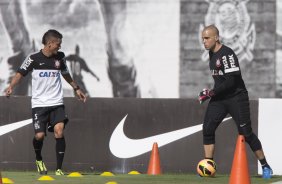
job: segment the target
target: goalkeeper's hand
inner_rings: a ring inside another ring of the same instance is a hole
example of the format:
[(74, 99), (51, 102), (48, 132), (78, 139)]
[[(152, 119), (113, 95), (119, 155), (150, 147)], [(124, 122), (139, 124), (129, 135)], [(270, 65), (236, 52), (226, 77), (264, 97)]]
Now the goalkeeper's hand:
[(214, 91), (212, 90), (206, 89), (206, 88), (202, 90), (198, 95), (198, 99), (200, 103), (201, 104), (205, 102), (205, 101), (209, 99), (213, 96), (214, 96)]

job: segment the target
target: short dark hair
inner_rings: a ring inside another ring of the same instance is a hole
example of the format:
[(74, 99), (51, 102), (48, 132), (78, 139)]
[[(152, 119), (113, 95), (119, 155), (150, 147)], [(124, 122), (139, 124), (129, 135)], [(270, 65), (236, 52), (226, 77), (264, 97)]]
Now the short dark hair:
[(61, 39), (63, 38), (62, 34), (56, 30), (52, 29), (50, 29), (46, 32), (45, 32), (42, 38), (42, 44), (45, 44), (43, 45), (47, 44), (47, 41), (52, 37), (58, 38)]

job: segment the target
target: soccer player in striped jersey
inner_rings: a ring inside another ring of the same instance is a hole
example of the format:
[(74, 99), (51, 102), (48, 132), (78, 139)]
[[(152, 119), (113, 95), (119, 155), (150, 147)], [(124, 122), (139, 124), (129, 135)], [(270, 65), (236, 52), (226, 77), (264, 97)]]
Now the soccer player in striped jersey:
[(31, 100), (33, 125), (35, 133), (33, 140), (33, 144), (36, 157), (36, 163), (39, 174), (47, 174), (47, 170), (42, 158), (41, 152), (43, 145), (43, 141), (46, 134), (46, 128), (50, 132), (54, 132), (54, 136), (56, 140), (56, 149), (57, 167), (55, 173), (57, 175), (65, 175), (62, 171), (62, 166), (66, 145), (64, 137), (64, 129), (68, 119), (65, 112), (65, 107), (63, 101), (63, 92), (61, 76), (72, 86), (79, 100), (86, 102), (86, 97), (69, 73), (69, 71), (65, 62), (65, 57), (64, 53), (60, 51), (63, 35), (56, 30), (50, 29), (42, 36), (42, 42), (44, 46), (39, 52), (32, 53), (28, 55), (20, 67), (6, 90), (6, 96), (10, 96), (12, 93), (14, 88), (21, 80), (25, 76), (30, 72), (32, 76), (32, 96)]

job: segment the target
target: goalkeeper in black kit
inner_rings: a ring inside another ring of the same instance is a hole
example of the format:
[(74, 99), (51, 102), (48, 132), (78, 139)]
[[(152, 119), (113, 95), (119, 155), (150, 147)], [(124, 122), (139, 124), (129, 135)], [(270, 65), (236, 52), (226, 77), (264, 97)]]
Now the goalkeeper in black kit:
[(227, 114), (230, 114), (236, 123), (239, 134), (244, 136), (246, 141), (261, 164), (263, 172), (262, 178), (270, 178), (273, 172), (266, 160), (261, 143), (257, 136), (253, 132), (251, 124), (248, 92), (243, 81), (237, 56), (232, 49), (220, 43), (219, 38), (219, 31), (213, 24), (204, 28), (202, 32), (202, 39), (205, 49), (209, 50), (209, 56), (210, 60), (209, 65), (214, 81), (214, 89), (205, 89), (199, 93), (199, 98), (200, 104), (209, 99), (210, 99), (204, 119), (203, 130), (203, 139), (205, 158), (209, 159), (213, 159), (215, 147), (215, 131)]

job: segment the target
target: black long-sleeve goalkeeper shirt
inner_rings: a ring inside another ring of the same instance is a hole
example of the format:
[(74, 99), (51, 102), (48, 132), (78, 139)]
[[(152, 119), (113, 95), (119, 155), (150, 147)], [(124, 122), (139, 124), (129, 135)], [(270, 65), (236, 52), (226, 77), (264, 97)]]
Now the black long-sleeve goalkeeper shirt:
[(238, 59), (236, 55), (232, 49), (224, 45), (222, 45), (222, 46), (216, 53), (209, 51), (210, 60), (209, 64), (210, 68), (214, 81), (214, 86), (213, 90), (215, 94), (216, 95), (212, 98), (220, 99), (224, 99), (232, 97), (242, 92), (247, 92), (241, 73), (239, 64)]

